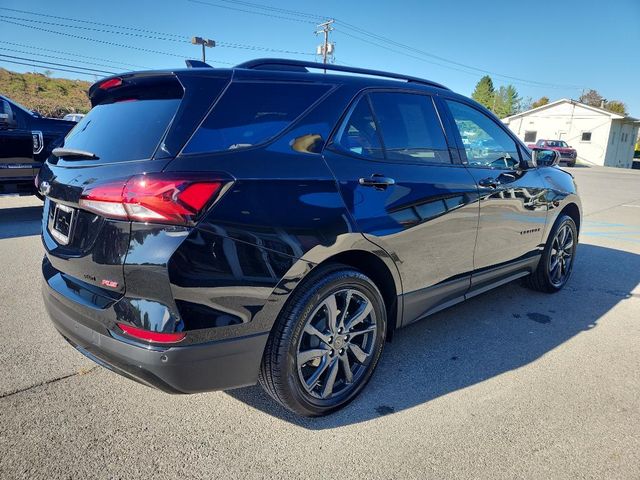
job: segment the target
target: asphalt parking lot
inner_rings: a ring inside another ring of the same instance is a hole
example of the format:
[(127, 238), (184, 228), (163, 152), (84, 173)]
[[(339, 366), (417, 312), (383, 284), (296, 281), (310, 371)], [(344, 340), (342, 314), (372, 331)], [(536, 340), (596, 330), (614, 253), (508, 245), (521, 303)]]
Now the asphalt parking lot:
[(257, 387), (189, 396), (171, 396), (127, 380), (89, 362), (66, 343), (48, 322), (40, 296), (40, 201), (30, 197), (0, 197), (0, 379), (0, 478), (464, 478), (640, 478), (640, 171), (597, 168), (573, 168), (582, 197), (585, 215), (573, 278), (563, 292), (553, 296), (532, 292), (515, 283), (473, 299), (400, 331), (386, 349), (375, 376), (363, 394), (343, 411), (322, 419), (297, 419), (280, 408)]

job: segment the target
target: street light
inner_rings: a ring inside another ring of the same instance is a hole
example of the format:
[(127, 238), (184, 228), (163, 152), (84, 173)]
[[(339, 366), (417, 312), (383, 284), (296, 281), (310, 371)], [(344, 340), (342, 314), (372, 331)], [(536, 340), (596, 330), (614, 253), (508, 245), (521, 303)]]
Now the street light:
[(207, 47), (211, 48), (216, 46), (215, 41), (209, 39), (205, 39), (201, 37), (192, 37), (191, 42), (192, 44), (197, 45), (202, 45), (202, 61), (206, 63), (205, 48), (206, 47)]

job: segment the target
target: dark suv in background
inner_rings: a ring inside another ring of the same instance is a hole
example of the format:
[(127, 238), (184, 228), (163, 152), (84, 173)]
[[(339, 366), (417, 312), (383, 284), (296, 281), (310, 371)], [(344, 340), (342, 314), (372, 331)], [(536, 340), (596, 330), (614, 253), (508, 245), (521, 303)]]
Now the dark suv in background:
[(74, 127), (74, 122), (42, 117), (9, 99), (0, 95), (0, 193), (34, 193), (34, 179), (43, 163), (68, 132)]
[[(226, 69), (201, 68), (131, 73), (105, 79), (90, 87), (93, 108), (42, 167), (39, 187), (46, 196), (42, 233), (46, 254), (42, 265), (45, 305), (56, 327), (71, 344), (98, 363), (132, 379), (177, 394), (260, 384), (279, 402), (301, 415), (323, 415), (345, 405), (360, 392), (372, 375), (386, 341), (398, 328), (522, 276), (533, 289), (555, 293), (566, 284), (573, 266), (582, 212), (572, 176), (557, 168), (556, 151), (529, 151), (499, 120), (480, 105), (431, 81), (391, 73), (289, 60), (260, 59)], [(310, 73), (322, 68), (352, 75)]]

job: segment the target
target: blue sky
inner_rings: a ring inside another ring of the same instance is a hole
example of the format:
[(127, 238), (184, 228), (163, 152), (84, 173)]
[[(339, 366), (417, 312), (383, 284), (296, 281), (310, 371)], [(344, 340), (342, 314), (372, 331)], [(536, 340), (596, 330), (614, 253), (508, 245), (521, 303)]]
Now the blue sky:
[[(48, 30), (134, 47), (140, 50), (62, 35), (0, 21), (0, 54), (111, 71), (141, 69), (117, 62), (151, 68), (182, 67), (181, 57), (200, 58), (199, 49), (183, 41), (194, 34), (227, 43), (207, 51), (208, 61), (220, 67), (263, 56), (280, 56), (311, 60), (320, 38), (313, 34), (318, 18), (337, 18), (332, 38), (336, 43), (336, 61), (345, 64), (401, 72), (438, 81), (467, 96), (485, 71), (491, 72), (495, 85), (513, 83), (522, 97), (578, 98), (582, 88), (595, 88), (606, 98), (624, 101), (631, 115), (640, 117), (640, 0), (615, 0), (607, 2), (540, 0), (535, 2), (451, 0), (446, 2), (425, 0), (393, 1), (371, 0), (367, 2), (328, 0), (316, 2), (253, 0), (176, 0), (160, 2), (151, 0), (98, 2), (83, 0), (0, 0), (0, 7), (30, 11), (50, 15), (38, 16), (0, 9), (0, 19)], [(0, 56), (0, 67), (26, 72), (34, 68), (5, 62), (25, 60)], [(288, 54), (231, 47), (229, 43), (299, 52)], [(65, 17), (134, 28), (125, 30), (50, 17)], [(55, 76), (93, 80), (93, 76), (57, 71)], [(420, 51), (411, 50), (366, 34), (379, 35)], [(99, 32), (94, 29), (126, 32), (133, 35)], [(159, 39), (144, 36), (159, 36), (151, 31), (165, 34)], [(267, 7), (260, 10), (249, 4), (260, 4)], [(284, 9), (300, 12), (292, 15)]]

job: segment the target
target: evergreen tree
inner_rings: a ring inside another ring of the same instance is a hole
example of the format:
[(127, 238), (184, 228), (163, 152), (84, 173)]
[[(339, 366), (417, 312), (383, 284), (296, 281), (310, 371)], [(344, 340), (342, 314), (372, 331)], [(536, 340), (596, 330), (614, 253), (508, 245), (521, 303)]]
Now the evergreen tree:
[(494, 99), (494, 94), (495, 94), (493, 82), (490, 76), (486, 75), (479, 80), (472, 94), (473, 99), (487, 108), (491, 109), (493, 107)]
[(520, 98), (518, 95), (517, 91), (513, 85), (508, 85), (506, 86), (501, 86), (494, 95), (494, 101), (491, 110), (500, 118), (504, 118), (514, 114), (519, 110)]

